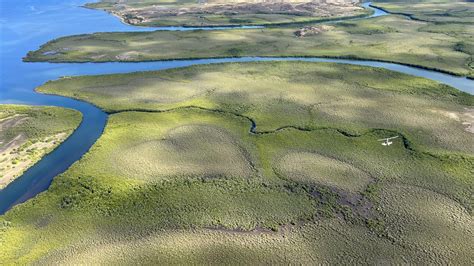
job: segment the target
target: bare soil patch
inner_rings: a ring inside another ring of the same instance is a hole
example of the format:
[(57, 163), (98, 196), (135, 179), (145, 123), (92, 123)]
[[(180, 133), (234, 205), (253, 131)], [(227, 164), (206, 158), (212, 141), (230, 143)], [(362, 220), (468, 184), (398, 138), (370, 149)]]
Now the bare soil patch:
[(294, 32), (295, 36), (300, 37), (313, 36), (318, 35), (324, 32), (334, 29), (334, 27), (333, 26), (325, 25), (319, 25), (315, 26), (306, 26)]
[(6, 186), (37, 161), (40, 156), (48, 152), (60, 142), (61, 142), (67, 137), (67, 133), (60, 133), (44, 139), (34, 142), (28, 141), (24, 134), (20, 133), (6, 145), (1, 147), (0, 162), (0, 189)]
[[(195, 4), (179, 5), (168, 5), (152, 4), (144, 6), (137, 6), (126, 4), (118, 3), (109, 11), (120, 18), (126, 23), (134, 25), (148, 23), (163, 19), (167, 19), (175, 17), (196, 17), (209, 15), (220, 16), (229, 16), (264, 15), (280, 15), (304, 17), (313, 17), (328, 18), (338, 16), (351, 16), (362, 9), (353, 1), (342, 0), (338, 1), (301, 1), (204, 1)], [(235, 21), (235, 24), (247, 23), (244, 19), (243, 21)]]

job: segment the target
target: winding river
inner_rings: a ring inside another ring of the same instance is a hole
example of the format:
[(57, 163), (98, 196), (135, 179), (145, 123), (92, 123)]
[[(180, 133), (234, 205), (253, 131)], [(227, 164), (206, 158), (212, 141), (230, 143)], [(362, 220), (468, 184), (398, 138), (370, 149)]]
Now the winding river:
[[(0, 191), (0, 215), (15, 205), (23, 202), (46, 190), (50, 185), (54, 177), (63, 172), (89, 150), (102, 133), (107, 120), (107, 114), (90, 104), (64, 97), (34, 93), (34, 88), (49, 80), (56, 79), (62, 76), (122, 73), (137, 71), (157, 70), (211, 63), (290, 60), (317, 62), (333, 62), (378, 67), (427, 78), (441, 82), (470, 93), (474, 93), (474, 82), (465, 78), (396, 64), (371, 61), (360, 61), (336, 59), (310, 58), (270, 58), (252, 57), (148, 62), (138, 63), (101, 63), (99, 68), (95, 63), (78, 64), (68, 63), (23, 63), (22, 58), (28, 51), (37, 49), (40, 45), (52, 39), (63, 36), (104, 31), (152, 31), (158, 29), (129, 26), (122, 23), (116, 18), (101, 11), (91, 10), (79, 7), (91, 0), (1, 0), (0, 7), (0, 103), (10, 103), (58, 106), (79, 110), (83, 115), (83, 121), (76, 131), (64, 142), (4, 189)], [(158, 30), (194, 30), (197, 28), (163, 27)], [(383, 11), (375, 9), (373, 16), (387, 15)], [(228, 26), (218, 28), (202, 28), (206, 30), (229, 30)], [(367, 2), (364, 6), (369, 7)]]

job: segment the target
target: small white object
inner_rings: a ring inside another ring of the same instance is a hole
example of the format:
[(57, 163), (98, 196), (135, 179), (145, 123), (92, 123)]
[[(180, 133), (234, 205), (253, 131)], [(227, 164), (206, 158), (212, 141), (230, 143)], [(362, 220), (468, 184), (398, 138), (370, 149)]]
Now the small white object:
[(386, 138), (377, 140), (380, 141), (382, 141), (382, 145), (385, 146), (389, 146), (394, 143), (391, 141), (390, 140), (398, 138), (400, 136), (395, 136), (393, 137)]

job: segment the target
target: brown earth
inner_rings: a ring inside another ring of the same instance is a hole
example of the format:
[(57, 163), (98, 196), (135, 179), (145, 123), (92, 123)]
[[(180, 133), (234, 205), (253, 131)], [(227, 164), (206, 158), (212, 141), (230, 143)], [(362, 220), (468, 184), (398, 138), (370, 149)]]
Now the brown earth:
[[(21, 175), (24, 171), (36, 162), (43, 155), (48, 152), (59, 142), (64, 140), (68, 134), (64, 133), (60, 133), (44, 139), (33, 142), (29, 141), (25, 134), (21, 133), (21, 132), (10, 140), (0, 139), (0, 189), (5, 187), (17, 177)], [(22, 115), (13, 115), (0, 120), (0, 131), (5, 131), (10, 128), (16, 127), (27, 120), (29, 117)]]
[(120, 18), (126, 23), (134, 25), (156, 21), (167, 17), (188, 16), (213, 15), (236, 15), (267, 14), (298, 16), (319, 17), (350, 16), (361, 10), (357, 1), (350, 1), (344, 0), (336, 1), (332, 0), (310, 1), (250, 1), (228, 1), (224, 2), (220, 1), (208, 1), (196, 4), (182, 5), (164, 5), (156, 4), (143, 7), (137, 7), (123, 3), (117, 4), (109, 11)]

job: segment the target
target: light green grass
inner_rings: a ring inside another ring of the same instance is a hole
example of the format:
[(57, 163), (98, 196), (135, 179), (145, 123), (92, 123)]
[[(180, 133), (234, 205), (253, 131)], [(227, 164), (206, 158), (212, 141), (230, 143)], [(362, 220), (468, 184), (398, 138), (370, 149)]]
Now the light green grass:
[[(165, 176), (170, 172), (178, 176), (204, 176), (208, 178), (217, 178), (223, 176), (246, 177), (250, 177), (253, 171), (252, 166), (251, 159), (242, 144), (226, 131), (219, 128), (202, 125), (187, 125), (185, 126), (179, 126), (170, 130), (160, 139), (145, 140), (136, 134), (132, 135), (137, 141), (129, 145), (124, 152), (117, 154), (112, 160), (119, 162), (119, 166), (125, 166), (118, 171), (130, 176), (134, 176), (138, 178), (156, 179), (161, 176)], [(126, 137), (130, 142), (130, 135), (126, 135), (122, 137)], [(202, 152), (206, 152), (207, 156), (202, 156)]]
[[(219, 125), (224, 120), (208, 116), (202, 116), (192, 121), (200, 121), (195, 123), (184, 123), (193, 116), (187, 113), (164, 116), (128, 113), (114, 115), (110, 118), (112, 127), (120, 129), (104, 135), (102, 138), (118, 145), (105, 145), (93, 160), (102, 163), (98, 164), (91, 164), (90, 172), (93, 172), (95, 176), (103, 176), (116, 175), (121, 177), (138, 181), (148, 181), (167, 180), (179, 178), (200, 177), (209, 179), (238, 177), (243, 178), (249, 178), (255, 175), (254, 163), (247, 142), (240, 140), (241, 136), (248, 140), (246, 120), (243, 127), (238, 129), (239, 135), (220, 126), (213, 126), (213, 124)], [(141, 124), (133, 121), (139, 117)]]

